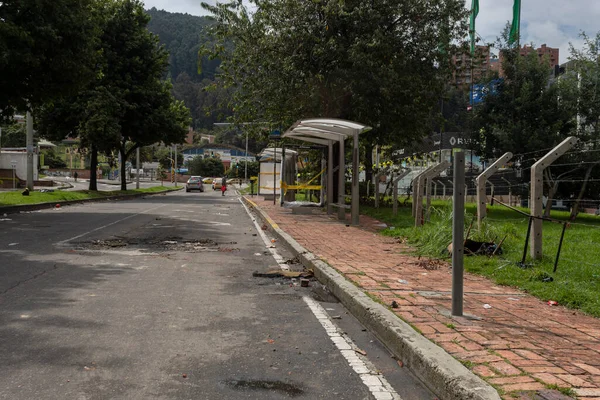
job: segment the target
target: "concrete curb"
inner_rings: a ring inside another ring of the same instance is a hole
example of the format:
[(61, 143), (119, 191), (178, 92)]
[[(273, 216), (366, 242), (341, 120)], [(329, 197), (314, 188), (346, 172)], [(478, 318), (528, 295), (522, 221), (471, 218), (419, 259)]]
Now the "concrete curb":
[(469, 370), (441, 348), (427, 339), (389, 310), (366, 295), (362, 290), (355, 286), (333, 268), (305, 249), (289, 235), (278, 227), (259, 206), (249, 199), (241, 197), (249, 206), (254, 209), (262, 220), (270, 225), (270, 229), (276, 238), (287, 246), (294, 254), (298, 255), (303, 265), (314, 270), (315, 277), (331, 291), (353, 315), (372, 331), (396, 357), (404, 362), (406, 366), (442, 400), (501, 400), (496, 390)]
[(101, 198), (84, 199), (80, 200), (62, 201), (40, 203), (20, 205), (6, 206), (0, 207), (0, 215), (5, 214), (12, 214), (22, 212), (30, 212), (45, 209), (54, 208), (56, 204), (60, 204), (62, 206), (87, 203), (92, 202), (99, 202), (121, 200), (128, 200), (145, 196), (162, 194), (170, 192), (175, 192), (176, 190), (171, 191), (153, 192), (134, 194), (112, 196)]

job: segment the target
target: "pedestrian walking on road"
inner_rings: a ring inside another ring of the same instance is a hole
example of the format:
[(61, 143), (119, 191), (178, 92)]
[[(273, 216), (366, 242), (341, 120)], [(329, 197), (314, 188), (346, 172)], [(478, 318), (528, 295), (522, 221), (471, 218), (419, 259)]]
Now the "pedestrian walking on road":
[(227, 190), (226, 183), (227, 185), (226, 178), (227, 177), (223, 177), (221, 182), (221, 186), (222, 196), (225, 196), (225, 191)]
[(77, 182), (78, 175), (77, 171), (75, 171), (73, 177), (74, 175), (74, 181)]

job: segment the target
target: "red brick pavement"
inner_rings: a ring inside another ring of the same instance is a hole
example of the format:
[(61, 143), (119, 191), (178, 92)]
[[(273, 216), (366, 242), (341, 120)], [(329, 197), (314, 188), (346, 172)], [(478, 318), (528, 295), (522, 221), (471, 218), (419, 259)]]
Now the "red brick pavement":
[[(449, 265), (441, 265), (406, 254), (410, 249), (396, 240), (375, 233), (380, 222), (365, 216), (360, 216), (361, 228), (350, 227), (323, 213), (310, 215), (292, 214), (290, 210), (258, 199), (257, 204), (281, 229), (289, 234), (305, 248), (319, 257), (367, 292), (375, 296), (388, 306), (395, 300), (400, 308), (390, 309), (420, 332), (470, 368), (481, 377), (500, 389), (505, 399), (524, 398), (521, 392), (540, 390), (546, 388), (568, 388), (581, 399), (600, 400), (600, 320), (560, 306), (551, 306), (514, 288), (496, 285), (486, 278), (465, 273), (464, 310), (476, 318), (451, 317), (451, 273)], [(489, 304), (491, 308), (483, 308), (484, 304)]]

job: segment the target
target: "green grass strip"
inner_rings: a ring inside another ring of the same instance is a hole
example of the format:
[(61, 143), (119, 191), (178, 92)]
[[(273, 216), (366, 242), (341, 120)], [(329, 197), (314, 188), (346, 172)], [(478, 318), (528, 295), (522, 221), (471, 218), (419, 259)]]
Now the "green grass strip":
[[(506, 239), (502, 246), (503, 254), (494, 257), (480, 256), (465, 256), (464, 263), (466, 271), (491, 278), (495, 283), (519, 288), (545, 301), (553, 300), (564, 306), (581, 310), (596, 317), (600, 317), (600, 235), (600, 217), (583, 213), (567, 228), (556, 273), (553, 272), (554, 262), (563, 225), (549, 222), (543, 222), (543, 248), (544, 256), (540, 261), (530, 259), (528, 249), (526, 262), (531, 268), (521, 268), (516, 264), (521, 261), (527, 228), (528, 218), (504, 207), (488, 205), (488, 216), (479, 230), (475, 219), (469, 238), (480, 241), (494, 241), (498, 244), (506, 235)], [(385, 223), (394, 229), (384, 229), (380, 234), (403, 239), (415, 249), (414, 253), (423, 256), (438, 258), (447, 257), (446, 249), (452, 238), (452, 211), (450, 202), (434, 201), (432, 205), (431, 220), (422, 227), (415, 228), (410, 206), (399, 207), (398, 215), (393, 217), (392, 208), (361, 207), (361, 213), (371, 216)], [(466, 205), (465, 218), (465, 233), (476, 212), (475, 204), (470, 203)], [(561, 220), (568, 220), (569, 212), (552, 212), (551, 217)]]

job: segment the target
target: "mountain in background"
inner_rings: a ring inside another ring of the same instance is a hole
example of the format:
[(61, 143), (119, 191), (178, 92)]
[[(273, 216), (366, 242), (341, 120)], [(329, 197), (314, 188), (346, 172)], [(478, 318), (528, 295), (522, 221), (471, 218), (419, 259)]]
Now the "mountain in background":
[(192, 117), (192, 127), (197, 131), (212, 130), (215, 122), (222, 122), (232, 113), (220, 105), (227, 102), (229, 95), (226, 90), (218, 88), (209, 90), (204, 90), (213, 84), (217, 68), (220, 64), (220, 60), (210, 60), (205, 57), (201, 59), (202, 64), (201, 73), (198, 73), (198, 51), (202, 44), (210, 43), (211, 39), (205, 29), (214, 23), (206, 17), (194, 16), (189, 14), (173, 13), (153, 8), (146, 11), (151, 18), (148, 28), (152, 33), (158, 35), (160, 43), (164, 45), (169, 53), (169, 66), (167, 77), (173, 82), (173, 93), (176, 99), (184, 101), (185, 105), (190, 109)]
[(216, 68), (221, 64), (219, 60), (202, 59), (202, 73), (198, 75), (198, 54), (201, 44), (211, 42), (210, 37), (205, 33), (205, 28), (214, 22), (205, 17), (195, 16), (189, 14), (173, 13), (153, 8), (146, 11), (151, 18), (147, 28), (159, 37), (160, 44), (164, 44), (169, 53), (169, 76), (174, 82), (181, 73), (187, 73), (192, 81), (199, 82), (206, 78), (213, 80)]

